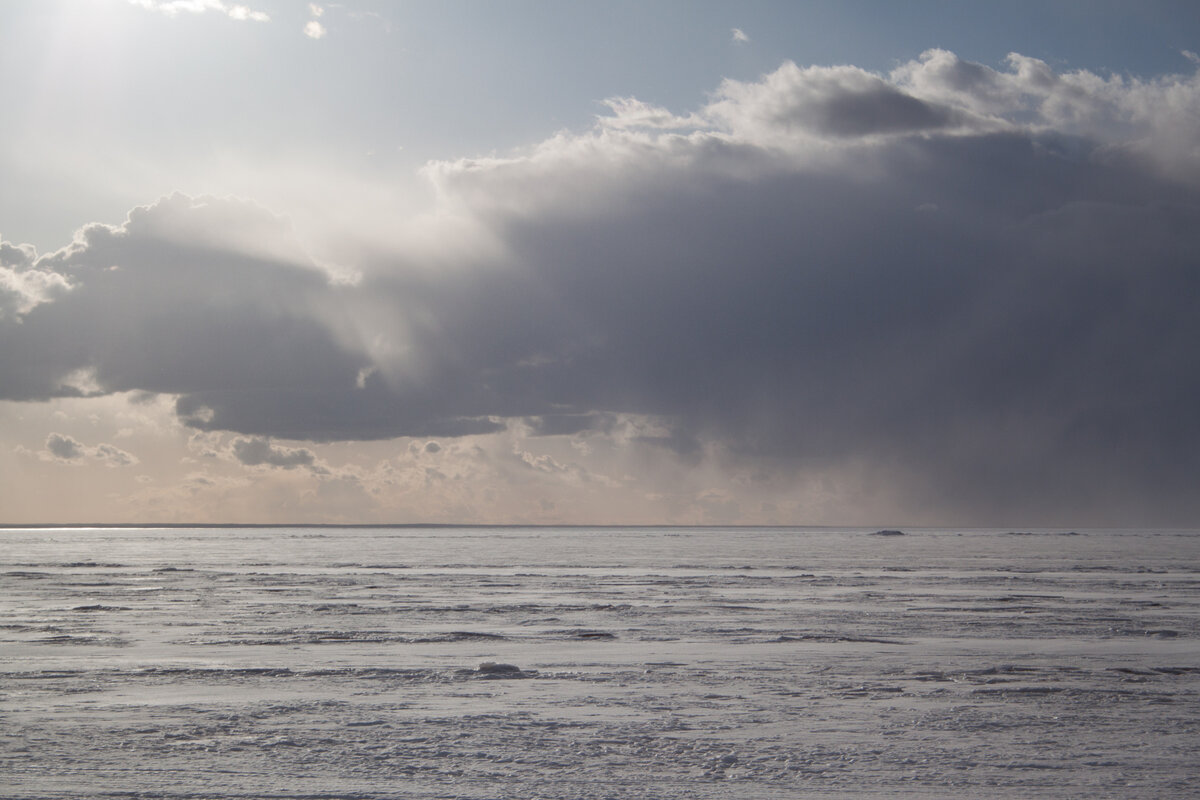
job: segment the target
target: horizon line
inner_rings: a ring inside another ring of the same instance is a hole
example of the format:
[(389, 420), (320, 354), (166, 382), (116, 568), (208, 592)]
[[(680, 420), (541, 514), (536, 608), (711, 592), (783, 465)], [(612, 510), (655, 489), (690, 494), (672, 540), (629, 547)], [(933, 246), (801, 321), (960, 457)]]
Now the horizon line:
[(207, 523), (155, 522), (89, 523), (74, 522), (70, 523), (0, 523), (0, 531), (24, 530), (173, 529), (297, 529), (441, 529), (464, 528), (475, 529), (570, 528), (628, 529), (633, 528), (708, 529), (732, 528), (801, 529), (854, 529), (883, 531), (926, 530), (1006, 530), (1010, 532), (1100, 530), (1126, 531), (1141, 530), (1178, 531), (1198, 531), (1200, 526), (1158, 525), (1084, 525), (1075, 527), (1054, 525), (992, 525), (982, 524), (940, 525), (868, 524), (864, 525), (807, 523), (803, 524), (701, 523), (466, 523), (449, 522), (365, 523)]

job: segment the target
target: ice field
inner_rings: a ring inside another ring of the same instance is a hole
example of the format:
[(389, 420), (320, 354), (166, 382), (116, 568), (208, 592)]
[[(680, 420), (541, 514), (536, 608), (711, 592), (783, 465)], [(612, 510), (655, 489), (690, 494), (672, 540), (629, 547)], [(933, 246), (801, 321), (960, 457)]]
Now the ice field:
[(907, 530), (898, 536), (861, 529), (673, 528), (190, 528), (0, 530), (0, 796), (7, 798), (376, 798), (1184, 797), (1200, 795), (1200, 535), (1186, 531), (1057, 531)]

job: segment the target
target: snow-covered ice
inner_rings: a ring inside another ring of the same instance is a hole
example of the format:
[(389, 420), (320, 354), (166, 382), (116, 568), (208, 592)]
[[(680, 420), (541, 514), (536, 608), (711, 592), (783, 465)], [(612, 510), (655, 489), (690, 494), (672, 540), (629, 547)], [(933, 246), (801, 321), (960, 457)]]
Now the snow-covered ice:
[(1200, 535), (1186, 531), (1038, 531), (910, 530), (882, 537), (867, 529), (258, 528), (15, 530), (0, 532), (0, 791), (5, 798), (374, 798), (1183, 797), (1200, 783)]

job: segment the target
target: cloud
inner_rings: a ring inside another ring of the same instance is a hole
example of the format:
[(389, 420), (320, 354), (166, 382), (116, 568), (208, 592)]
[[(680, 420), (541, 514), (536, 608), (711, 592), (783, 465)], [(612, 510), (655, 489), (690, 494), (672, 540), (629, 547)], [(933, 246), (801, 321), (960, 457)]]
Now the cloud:
[(36, 249), (31, 245), (26, 244), (18, 245), (0, 241), (0, 267), (15, 269), (28, 269), (36, 259), (37, 255)]
[(84, 448), (78, 441), (69, 436), (57, 433), (51, 433), (48, 437), (45, 444), (46, 450), (55, 458), (69, 461), (84, 457)]
[(739, 44), (750, 43), (750, 37), (741, 29), (736, 27), (731, 29), (731, 38), (734, 43)]
[(265, 12), (253, 10), (243, 5), (226, 3), (221, 0), (127, 0), (132, 4), (153, 11), (157, 11), (172, 17), (182, 13), (200, 14), (209, 11), (215, 11), (236, 20), (266, 22), (271, 18)]
[(313, 19), (307, 22), (303, 30), (306, 36), (313, 39), (322, 39), (326, 34), (328, 30), (317, 20), (325, 14), (325, 10), (320, 4), (309, 3), (309, 11)]
[(91, 456), (111, 467), (130, 466), (139, 463), (138, 459), (130, 453), (114, 446), (114, 445), (102, 443), (96, 446)]
[(1078, 136), (1141, 157), (1161, 168), (1163, 175), (1177, 175), (1193, 182), (1200, 179), (1200, 152), (1196, 149), (1195, 121), (1200, 113), (1200, 71), (1191, 75), (1169, 75), (1147, 80), (1116, 75), (1102, 76), (1086, 71), (1058, 73), (1043, 61), (1014, 53), (1007, 56), (1007, 72), (962, 60), (949, 51), (933, 49), (894, 70), (889, 80), (905, 92), (1029, 132), (1043, 131), (1062, 136)]
[(615, 129), (631, 129), (636, 128), (669, 130), (694, 129), (703, 124), (694, 117), (680, 117), (663, 108), (651, 105), (632, 97), (615, 97), (606, 99), (604, 103), (611, 113), (597, 118), (597, 122), (601, 127)]
[(704, 114), (718, 127), (727, 130), (735, 137), (752, 143), (791, 147), (804, 146), (806, 137), (841, 139), (879, 134), (904, 134), (941, 131), (978, 125), (978, 120), (963, 109), (909, 93), (885, 78), (855, 67), (801, 67), (789, 62), (757, 83), (726, 80)]
[(139, 463), (139, 458), (111, 444), (102, 443), (94, 447), (85, 446), (71, 436), (59, 433), (50, 433), (45, 442), (45, 450), (40, 454), (43, 459), (69, 463), (79, 463), (88, 458), (98, 461), (109, 467), (133, 466)]
[[(245, 465), (309, 469), (318, 463), (311, 449), (274, 446), (269, 437), (305, 441), (438, 436), (444, 457), (448, 439), (524, 426), (532, 436), (598, 436), (655, 447), (690, 465), (709, 459), (791, 475), (827, 474), (885, 487), (904, 509), (938, 508), (941, 520), (1014, 519), (1199, 520), (1200, 404), (1200, 316), (1200, 175), (1199, 81), (1193, 74), (1141, 80), (1053, 70), (1038, 60), (1013, 55), (1000, 70), (933, 50), (883, 76), (852, 67), (782, 67), (754, 82), (725, 81), (703, 107), (682, 114), (623, 97), (591, 131), (557, 134), (523, 155), (433, 163), (425, 170), (439, 205), (415, 224), (455, 230), (454, 250), (376, 249), (356, 263), (357, 281), (340, 280), (306, 254), (286, 222), (244, 201), (176, 196), (134, 211), (121, 226), (89, 225), (70, 246), (19, 266), (61, 278), (63, 285), (14, 319), (0, 319), (0, 394), (29, 401), (84, 392), (148, 391), (176, 396), (179, 418), (197, 429), (238, 433), (231, 455)], [(525, 447), (508, 451), (525, 473), (585, 480), (564, 458)], [(731, 497), (690, 493), (690, 501), (718, 516), (735, 512)]]
[(297, 467), (317, 467), (316, 455), (308, 448), (287, 448), (274, 445), (264, 437), (236, 437), (230, 444), (231, 452), (238, 462), (246, 466), (267, 466), (285, 469), (293, 469)]
[(30, 268), (36, 259), (36, 251), (31, 245), (16, 245), (0, 241), (0, 319), (20, 317), (42, 303), (48, 302), (72, 288), (70, 282), (62, 275), (53, 271)]
[(38, 259), (36, 267), (76, 286), (55, 302), (37, 305), (20, 320), (0, 319), (4, 345), (0, 350), (0, 393), (6, 399), (35, 400), (136, 390), (176, 396), (179, 418), (200, 429), (315, 440), (388, 438), (414, 429), (429, 435), (455, 435), (501, 429), (501, 424), (486, 418), (463, 418), (450, 414), (438, 391), (417, 385), (400, 395), (398, 382), (409, 365), (394, 358), (389, 364), (390, 383), (374, 373), (373, 351), (405, 353), (407, 334), (394, 306), (317, 265), (297, 243), (289, 225), (255, 205), (236, 200), (176, 196), (133, 210), (123, 226), (88, 225), (72, 245)]

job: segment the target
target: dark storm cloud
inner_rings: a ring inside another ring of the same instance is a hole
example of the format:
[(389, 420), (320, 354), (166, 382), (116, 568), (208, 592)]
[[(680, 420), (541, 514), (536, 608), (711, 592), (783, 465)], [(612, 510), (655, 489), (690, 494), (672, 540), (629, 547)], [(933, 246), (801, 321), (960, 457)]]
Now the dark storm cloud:
[(528, 418), (526, 422), (532, 435), (543, 436), (568, 435), (583, 432), (601, 431), (606, 432), (611, 430), (617, 422), (617, 417), (613, 414), (581, 413), (551, 413)]
[[(151, 207), (136, 209), (122, 229), (93, 224), (83, 229), (74, 245), (39, 260), (39, 266), (68, 278), (74, 286), (56, 302), (44, 304), (5, 330), (6, 345), (0, 353), (6, 398), (37, 399), (95, 391), (110, 392), (129, 390), (182, 393), (200, 389), (236, 392), (262, 384), (281, 390), (307, 382), (327, 385), (339, 376), (331, 369), (328, 354), (337, 350), (326, 328), (313, 317), (331, 294), (326, 276), (235, 245), (235, 235), (252, 244), (257, 235), (269, 235), (276, 222), (262, 211), (245, 204), (197, 201), (177, 195)], [(88, 371), (92, 389), (69, 376)]]
[[(611, 103), (616, 115), (585, 135), (559, 135), (525, 157), (431, 165), (446, 216), (469, 220), (487, 244), (445, 269), (427, 269), (417, 252), (381, 253), (354, 283), (317, 270), (279, 221), (248, 204), (174, 197), (135, 213), (123, 228), (88, 227), (76, 245), (25, 267), (61, 277), (71, 288), (4, 321), (0, 391), (14, 400), (127, 389), (177, 394), (180, 418), (198, 428), (312, 440), (488, 432), (514, 417), (542, 436), (611, 431), (616, 414), (647, 415), (663, 422), (653, 440), (690, 456), (713, 444), (729, 456), (792, 470), (864, 464), (908, 497), (975, 518), (1088, 514), (1089, 519), (1179, 521), (1200, 519), (1194, 487), (1200, 475), (1200, 308), (1200, 204), (1194, 128), (1180, 123), (1200, 107), (1200, 89), (1194, 76), (1143, 83), (1053, 72), (1041, 62), (1014, 56), (1004, 73), (933, 50), (885, 78), (850, 68), (783, 68), (755, 84), (725, 83), (705, 109), (684, 118), (630, 100)], [(266, 439), (252, 438), (234, 455), (243, 462), (283, 466)]]
[(494, 421), (453, 419), (430, 395), (400, 398), (377, 381), (359, 379), (372, 360), (345, 331), (346, 307), (359, 294), (352, 286), (317, 268), (298, 246), (285, 223), (251, 203), (177, 195), (133, 211), (124, 226), (89, 225), (72, 245), (37, 261), (39, 272), (70, 284), (56, 300), (2, 320), (5, 344), (0, 350), (0, 391), (6, 399), (33, 400), (133, 390), (178, 395), (179, 416), (196, 427), (315, 440), (385, 438), (416, 427), (445, 436), (498, 429)]
[[(637, 203), (601, 202), (589, 217), (542, 207), (536, 215), (503, 218), (503, 237), (527, 272), (524, 292), (477, 284), (477, 312), (459, 315), (457, 354), (510, 381), (503, 395), (579, 409), (605, 408), (668, 416), (685, 432), (720, 441), (744, 455), (817, 465), (859, 459), (895, 465), (894, 481), (998, 515), (1036, 495), (1086, 510), (1133, 494), (1168, 503), (1192, 496), (1187, 487), (1200, 473), (1197, 424), (1200, 273), (1200, 211), (1190, 190), (1162, 182), (1118, 158), (1104, 164), (1087, 141), (1048, 142), (1015, 133), (909, 142), (868, 165), (869, 179), (805, 171), (752, 181), (685, 180), (638, 186)], [(543, 427), (562, 432), (589, 425), (586, 414), (546, 415)], [(542, 326), (556, 335), (537, 340), (531, 332)], [(493, 319), (522, 320), (502, 328)]]

